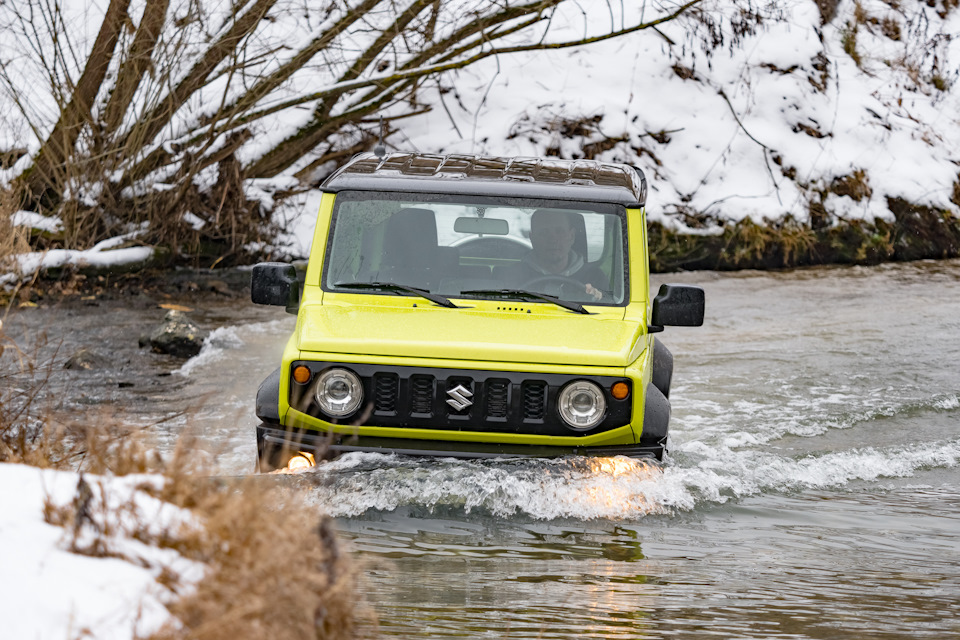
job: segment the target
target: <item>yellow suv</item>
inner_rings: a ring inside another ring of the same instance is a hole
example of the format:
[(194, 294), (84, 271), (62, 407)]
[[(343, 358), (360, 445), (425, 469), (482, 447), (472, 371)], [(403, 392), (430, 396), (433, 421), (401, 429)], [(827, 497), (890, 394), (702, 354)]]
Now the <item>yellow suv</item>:
[(262, 383), (257, 396), (259, 470), (272, 470), (306, 458), (355, 451), (462, 457), (609, 455), (663, 458), (667, 440), (673, 355), (652, 335), (667, 325), (700, 326), (704, 318), (704, 292), (698, 287), (665, 284), (651, 301), (645, 215), (646, 180), (641, 170), (630, 166), (581, 160), (412, 154), (362, 154), (326, 179), (306, 273), (280, 262), (255, 265), (252, 277), (253, 302), (284, 306), (298, 318), (279, 367)]

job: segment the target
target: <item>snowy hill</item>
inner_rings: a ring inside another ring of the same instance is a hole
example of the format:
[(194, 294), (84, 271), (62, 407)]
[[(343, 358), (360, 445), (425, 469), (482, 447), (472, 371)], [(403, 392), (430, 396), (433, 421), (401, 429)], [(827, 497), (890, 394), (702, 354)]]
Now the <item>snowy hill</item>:
[[(664, 232), (703, 238), (755, 223), (776, 230), (786, 224), (797, 237), (783, 241), (782, 253), (808, 252), (794, 263), (940, 257), (960, 254), (960, 71), (960, 11), (955, 0), (774, 0), (767, 3), (695, 0), (686, 5), (550, 0), (537, 13), (528, 5), (452, 0), (439, 4), (409, 3), (416, 16), (400, 36), (390, 30), (400, 5), (369, 0), (327, 5), (279, 0), (263, 0), (240, 8), (268, 7), (240, 51), (243, 64), (201, 62), (206, 46), (246, 19), (226, 5), (203, 3), (204, 19), (196, 18), (188, 2), (174, 2), (163, 21), (162, 45), (195, 38), (172, 57), (157, 48), (124, 117), (110, 121), (116, 78), (131, 78), (133, 27), (118, 35), (126, 54), (112, 60), (95, 92), (84, 134), (72, 142), (80, 158), (77, 177), (68, 161), (62, 177), (40, 145), (56, 131), (56, 92), (44, 93), (42, 66), (29, 52), (34, 32), (13, 6), (0, 4), (0, 24), (12, 38), (0, 42), (0, 59), (5, 60), (0, 115), (0, 183), (12, 184), (26, 175), (34, 212), (52, 198), (97, 212), (109, 238), (131, 232), (150, 246), (168, 246), (194, 238), (231, 236), (230, 247), (271, 246), (257, 218), (273, 207), (293, 254), (305, 255), (315, 205), (310, 193), (281, 202), (293, 188), (314, 187), (351, 153), (372, 146), (377, 114), (388, 117), (387, 147), (421, 152), (584, 157), (632, 163), (644, 168), (650, 183), (648, 216)], [(76, 49), (90, 48), (106, 8), (88, 0), (61, 0)], [(471, 30), (481, 18), (506, 7), (528, 11), (479, 33)], [(477, 57), (479, 61), (412, 84), (405, 75)], [(604, 35), (667, 16), (680, 7), (681, 16), (607, 40)], [(699, 265), (725, 268), (768, 264), (721, 260), (716, 246), (703, 249), (717, 259)], [(132, 2), (129, 15), (140, 36), (150, 6)], [(287, 76), (283, 70), (307, 50), (324, 52)], [(229, 103), (257, 109), (249, 120), (222, 106)], [(825, 249), (838, 243), (853, 245), (844, 257), (825, 255)], [(827, 238), (822, 230), (853, 229), (854, 239)], [(50, 179), (28, 169), (36, 158), (46, 159)], [(189, 84), (191, 95), (174, 99), (167, 86)], [(64, 61), (58, 71), (78, 76), (83, 64)], [(768, 241), (749, 244), (745, 252), (767, 253)], [(142, 134), (145, 142), (129, 157), (124, 150)], [(331, 29), (331, 49), (322, 49), (319, 34)], [(67, 249), (86, 249), (106, 238), (98, 237)], [(521, 51), (483, 57), (493, 48)], [(682, 255), (666, 265), (691, 266)], [(597, 40), (580, 46), (558, 46), (586, 39)], [(146, 113), (165, 119), (153, 127)], [(245, 94), (262, 83), (266, 93)], [(924, 246), (904, 245), (916, 235)], [(173, 100), (171, 113), (156, 110)]]
[[(824, 26), (814, 1), (786, 1), (752, 33), (736, 34), (727, 24), (717, 39), (724, 40), (708, 57), (680, 22), (663, 25), (664, 38), (648, 31), (571, 50), (526, 53), (481, 63), (446, 83), (453, 91), (432, 97), (432, 112), (399, 125), (406, 138), (394, 137), (396, 146), (410, 145), (422, 151), (587, 157), (634, 163), (644, 168), (652, 187), (648, 205), (651, 220), (696, 226), (710, 220), (777, 219), (788, 215), (821, 224), (840, 219), (893, 219), (886, 198), (902, 198), (908, 202), (960, 213), (960, 95), (957, 62), (960, 57), (960, 9), (911, 0), (841, 2), (834, 17)], [(737, 11), (738, 3), (724, 2), (717, 7), (726, 14)]]

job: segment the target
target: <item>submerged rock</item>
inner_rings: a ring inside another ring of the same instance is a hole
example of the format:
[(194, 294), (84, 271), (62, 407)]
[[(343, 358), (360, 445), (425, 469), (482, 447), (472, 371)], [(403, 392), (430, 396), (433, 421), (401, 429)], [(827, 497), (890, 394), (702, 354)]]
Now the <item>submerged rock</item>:
[(81, 348), (72, 355), (64, 364), (64, 369), (79, 370), (89, 370), (102, 369), (109, 366), (109, 360), (103, 356), (87, 348)]
[(188, 358), (196, 355), (200, 352), (206, 333), (202, 331), (180, 310), (171, 310), (166, 313), (163, 323), (150, 334), (149, 343), (154, 352), (167, 354), (183, 358)]

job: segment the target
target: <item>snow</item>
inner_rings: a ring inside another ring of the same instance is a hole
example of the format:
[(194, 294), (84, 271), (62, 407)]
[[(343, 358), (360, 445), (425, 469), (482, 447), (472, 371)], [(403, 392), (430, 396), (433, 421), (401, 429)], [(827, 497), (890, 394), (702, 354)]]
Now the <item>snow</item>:
[(154, 249), (148, 246), (120, 246), (142, 234), (143, 228), (104, 240), (85, 250), (54, 249), (42, 252), (30, 252), (13, 256), (16, 266), (14, 272), (0, 275), (0, 285), (9, 285), (23, 279), (28, 279), (40, 269), (45, 270), (70, 266), (81, 268), (107, 269), (136, 263), (140, 264), (145, 263), (153, 257)]
[(14, 213), (11, 217), (11, 224), (14, 226), (19, 226), (51, 233), (57, 233), (63, 229), (63, 224), (60, 218), (44, 216), (34, 212), (21, 210)]
[[(37, 640), (58, 640), (75, 637), (124, 640), (148, 635), (172, 619), (164, 604), (173, 599), (173, 594), (156, 580), (164, 568), (180, 575), (188, 585), (202, 577), (202, 567), (169, 550), (146, 544), (131, 536), (139, 525), (149, 533), (158, 533), (160, 529), (190, 522), (191, 515), (149, 496), (138, 486), (156, 485), (162, 480), (152, 476), (127, 476), (120, 478), (86, 475), (83, 480), (91, 487), (95, 504), (128, 505), (111, 522), (103, 521), (102, 510), (95, 508), (94, 518), (102, 527), (109, 523), (111, 534), (104, 537), (111, 557), (94, 557), (71, 552), (72, 531), (44, 522), (45, 499), (58, 506), (73, 504), (80, 475), (14, 464), (0, 464), (0, 548), (4, 549), (0, 573), (0, 616), (4, 621), (4, 637)], [(88, 525), (78, 538), (78, 546), (89, 544), (94, 533)]]

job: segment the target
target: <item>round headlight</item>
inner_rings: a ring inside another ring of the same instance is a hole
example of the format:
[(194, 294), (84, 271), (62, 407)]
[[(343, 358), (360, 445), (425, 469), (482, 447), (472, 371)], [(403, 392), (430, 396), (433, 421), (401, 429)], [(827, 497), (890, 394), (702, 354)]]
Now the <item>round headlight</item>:
[(357, 375), (346, 369), (336, 368), (325, 371), (318, 377), (315, 396), (317, 402), (323, 412), (333, 417), (344, 417), (353, 414), (359, 407), (363, 398), (363, 391), (361, 382)]
[(576, 381), (563, 388), (558, 397), (558, 410), (561, 417), (572, 429), (580, 431), (589, 430), (601, 422), (605, 412), (606, 404), (602, 389), (592, 382), (584, 381)]

